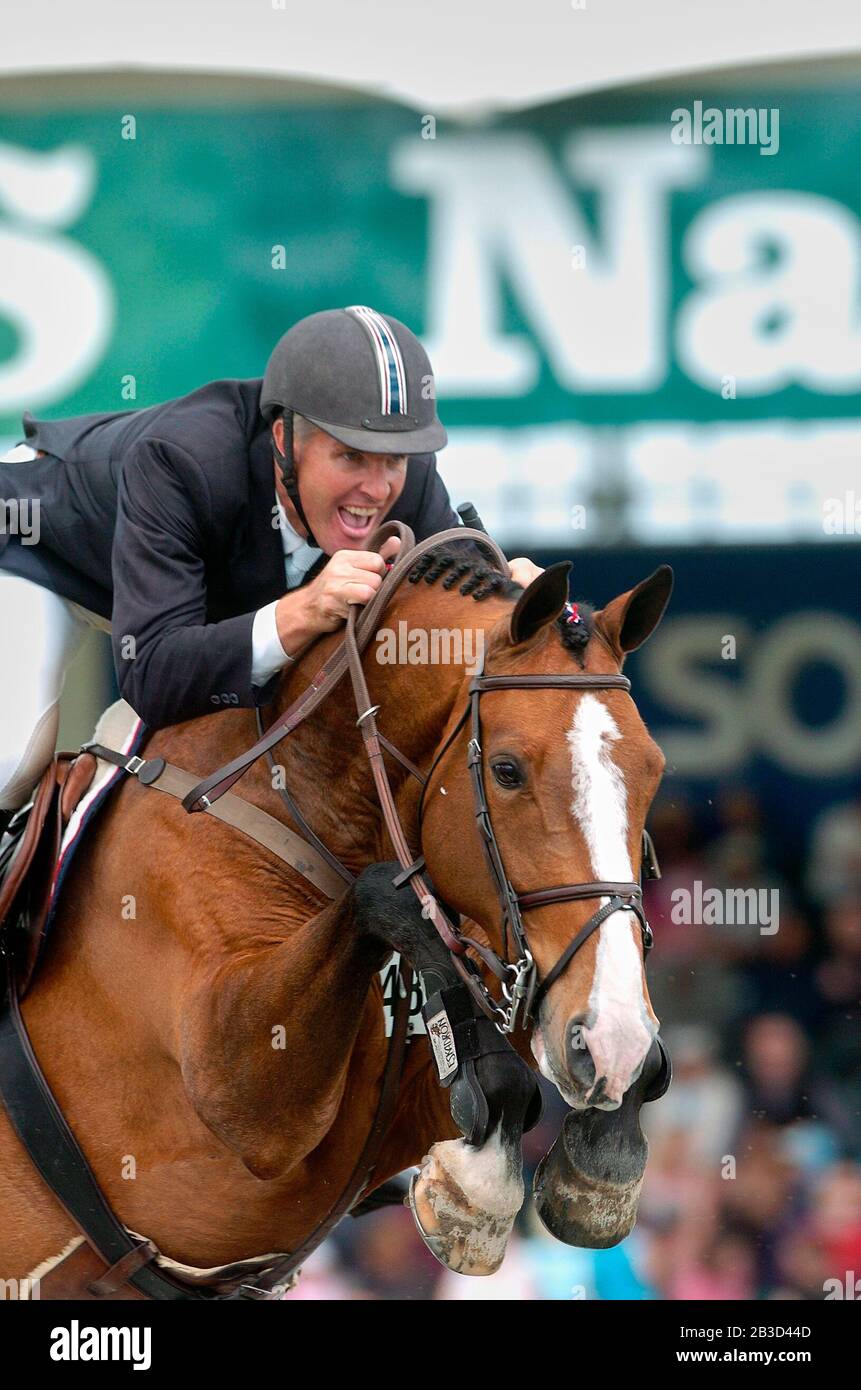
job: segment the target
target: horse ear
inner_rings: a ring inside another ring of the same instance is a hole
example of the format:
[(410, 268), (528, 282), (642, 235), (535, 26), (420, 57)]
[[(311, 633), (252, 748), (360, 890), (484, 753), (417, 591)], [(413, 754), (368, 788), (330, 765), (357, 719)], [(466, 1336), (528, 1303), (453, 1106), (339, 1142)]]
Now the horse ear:
[(571, 561), (562, 561), (552, 565), (542, 572), (522, 593), (511, 615), (509, 627), (509, 639), (515, 645), (526, 641), (561, 613), (568, 598), (568, 578), (571, 567)]
[(594, 621), (615, 651), (621, 654), (635, 650), (643, 644), (660, 623), (669, 601), (673, 586), (673, 571), (669, 565), (661, 565), (654, 573), (631, 590), (619, 596), (594, 616)]

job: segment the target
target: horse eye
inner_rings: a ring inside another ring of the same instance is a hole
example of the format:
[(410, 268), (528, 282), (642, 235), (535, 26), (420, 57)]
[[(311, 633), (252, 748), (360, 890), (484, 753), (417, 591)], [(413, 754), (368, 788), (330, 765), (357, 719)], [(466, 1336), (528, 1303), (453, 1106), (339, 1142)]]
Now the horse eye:
[(492, 771), (495, 779), (499, 785), (508, 788), (513, 788), (522, 785), (522, 778), (520, 770), (515, 762), (508, 760), (500, 760), (492, 764)]

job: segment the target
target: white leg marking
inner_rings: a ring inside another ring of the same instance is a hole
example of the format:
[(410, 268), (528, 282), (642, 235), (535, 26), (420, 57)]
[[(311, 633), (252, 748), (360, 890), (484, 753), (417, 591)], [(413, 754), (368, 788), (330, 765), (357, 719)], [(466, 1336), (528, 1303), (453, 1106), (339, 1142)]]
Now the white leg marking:
[(462, 1139), (434, 1143), (423, 1165), (416, 1189), (416, 1214), (425, 1239), (438, 1258), (451, 1269), (463, 1274), (488, 1275), (500, 1267), (515, 1217), (525, 1199), (521, 1167), (514, 1168), (496, 1129), (479, 1150), (471, 1147)]
[(463, 1140), (442, 1141), (432, 1146), (434, 1155), (447, 1174), (459, 1187), (472, 1207), (495, 1217), (517, 1215), (524, 1198), (523, 1182), (519, 1174), (512, 1172), (497, 1129), (488, 1138), (485, 1144), (479, 1149), (470, 1146)]

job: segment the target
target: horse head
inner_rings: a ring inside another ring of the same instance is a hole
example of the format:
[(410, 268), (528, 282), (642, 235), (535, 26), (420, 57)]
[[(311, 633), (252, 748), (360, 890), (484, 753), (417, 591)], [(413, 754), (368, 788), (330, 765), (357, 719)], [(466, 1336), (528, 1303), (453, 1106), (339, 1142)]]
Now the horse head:
[[(632, 1226), (647, 1152), (637, 1118), (642, 1101), (656, 1099), (669, 1082), (669, 1061), (657, 1036), (659, 1024), (650, 1001), (644, 967), (646, 930), (631, 906), (608, 893), (556, 898), (538, 891), (558, 885), (634, 884), (641, 873), (646, 815), (663, 773), (664, 759), (623, 685), (604, 687), (599, 677), (619, 677), (627, 653), (641, 646), (659, 624), (673, 587), (671, 571), (664, 567), (596, 612), (567, 604), (568, 563), (547, 569), (486, 632), (484, 675), (551, 677), (573, 672), (596, 678), (593, 684), (500, 684), (481, 693), (480, 755), (487, 816), (514, 899), (523, 906), (522, 927), (541, 987), (532, 1020), (531, 1049), (540, 1069), (571, 1108), (560, 1137), (535, 1179), (539, 1214), (555, 1235), (573, 1245), (607, 1245), (621, 1239)], [(501, 922), (492, 862), (483, 852), (467, 749), (469, 723), (452, 739), (459, 702), (469, 698), (465, 680), (425, 795), (422, 847), (435, 885), (446, 901), (479, 924), (501, 956), (511, 959), (510, 922)]]

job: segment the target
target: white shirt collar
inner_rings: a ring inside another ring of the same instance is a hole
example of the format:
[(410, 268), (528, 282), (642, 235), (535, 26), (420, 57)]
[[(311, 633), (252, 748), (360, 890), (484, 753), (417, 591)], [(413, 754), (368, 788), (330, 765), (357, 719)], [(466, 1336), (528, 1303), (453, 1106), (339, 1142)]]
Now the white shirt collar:
[(285, 556), (290, 556), (296, 551), (305, 546), (309, 553), (313, 553), (315, 558), (323, 553), (320, 549), (308, 546), (306, 541), (299, 535), (288, 519), (284, 508), (276, 493), (276, 501), (279, 517), (279, 528), (281, 536), (283, 549)]

